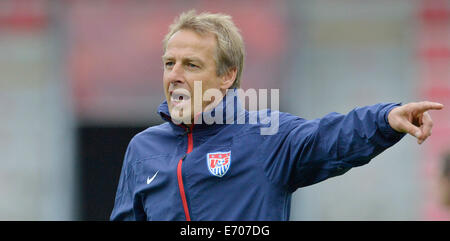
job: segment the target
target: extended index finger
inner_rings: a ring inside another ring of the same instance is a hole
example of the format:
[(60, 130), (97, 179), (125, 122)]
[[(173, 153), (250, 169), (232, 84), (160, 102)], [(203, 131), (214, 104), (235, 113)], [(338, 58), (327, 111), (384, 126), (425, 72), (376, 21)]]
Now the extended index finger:
[(430, 110), (439, 110), (444, 108), (444, 105), (440, 103), (427, 101), (424, 101), (416, 103), (415, 109), (419, 112), (423, 113), (424, 112)]

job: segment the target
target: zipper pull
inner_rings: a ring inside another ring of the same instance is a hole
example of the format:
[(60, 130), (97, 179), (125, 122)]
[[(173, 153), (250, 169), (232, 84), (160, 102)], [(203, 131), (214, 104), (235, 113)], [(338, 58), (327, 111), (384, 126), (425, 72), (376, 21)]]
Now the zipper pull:
[(184, 155), (181, 159), (183, 162), (185, 160), (186, 156), (186, 154), (184, 154)]
[(191, 133), (191, 127), (187, 126), (185, 126), (186, 129), (185, 134), (187, 134)]

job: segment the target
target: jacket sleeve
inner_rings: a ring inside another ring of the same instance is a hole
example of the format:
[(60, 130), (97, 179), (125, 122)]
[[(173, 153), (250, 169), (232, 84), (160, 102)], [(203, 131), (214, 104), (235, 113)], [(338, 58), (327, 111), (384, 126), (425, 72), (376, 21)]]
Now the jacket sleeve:
[(371, 159), (399, 141), (406, 134), (397, 132), (390, 127), (387, 118), (388, 113), (399, 104), (378, 104), (354, 109), (346, 115), (335, 113), (331, 113), (322, 118), (308, 121), (301, 118), (280, 112), (280, 123), (279, 132), (275, 135), (263, 137), (263, 142), (261, 147), (264, 163), (264, 171), (271, 181), (284, 187), (291, 193), (298, 188), (314, 184), (335, 176), (342, 175), (353, 167), (361, 166), (368, 163)]
[(120, 177), (117, 189), (115, 198), (114, 207), (110, 216), (110, 221), (134, 221), (145, 220), (145, 214), (140, 207), (140, 202), (136, 200), (134, 192), (135, 182), (135, 176), (133, 164), (133, 160), (134, 152), (132, 147), (133, 139), (127, 148), (122, 166)]

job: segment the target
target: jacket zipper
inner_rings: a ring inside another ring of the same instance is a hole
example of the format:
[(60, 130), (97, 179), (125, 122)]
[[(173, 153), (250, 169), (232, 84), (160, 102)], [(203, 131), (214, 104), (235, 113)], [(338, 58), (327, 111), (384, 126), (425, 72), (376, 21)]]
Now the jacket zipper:
[(189, 208), (188, 208), (186, 196), (183, 183), (182, 176), (182, 163), (188, 153), (189, 154), (193, 149), (193, 137), (192, 132), (193, 126), (189, 127), (185, 127), (186, 130), (188, 135), (188, 148), (186, 153), (179, 161), (177, 168), (177, 176), (180, 193), (181, 198), (186, 219), (186, 221), (191, 221), (189, 213)]

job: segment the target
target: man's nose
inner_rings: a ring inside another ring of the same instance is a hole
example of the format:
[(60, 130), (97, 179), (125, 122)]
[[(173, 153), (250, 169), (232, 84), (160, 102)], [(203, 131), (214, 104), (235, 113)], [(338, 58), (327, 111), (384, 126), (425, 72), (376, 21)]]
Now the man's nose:
[(170, 83), (183, 83), (184, 81), (184, 70), (182, 65), (178, 63), (176, 63), (170, 70), (169, 68), (168, 78)]

